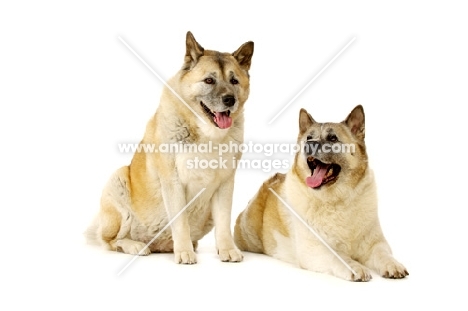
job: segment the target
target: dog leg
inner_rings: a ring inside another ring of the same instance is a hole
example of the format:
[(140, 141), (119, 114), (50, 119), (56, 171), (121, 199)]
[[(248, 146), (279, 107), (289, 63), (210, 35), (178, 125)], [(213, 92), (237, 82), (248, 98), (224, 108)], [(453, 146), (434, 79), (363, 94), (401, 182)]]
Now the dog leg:
[(348, 281), (362, 282), (366, 282), (372, 279), (371, 271), (360, 263), (354, 260), (345, 254), (339, 252), (338, 254), (343, 260), (353, 271), (352, 271), (338, 259), (326, 248), (321, 245), (316, 245), (313, 252), (301, 252), (299, 255), (299, 263), (302, 268), (313, 271), (330, 274)]
[(120, 251), (128, 254), (137, 255), (147, 255), (151, 253), (150, 249), (145, 247), (145, 243), (132, 240), (128, 238), (133, 218), (130, 212), (130, 194), (128, 174), (128, 167), (122, 167), (114, 173), (104, 189), (101, 201), (101, 208), (99, 216), (99, 222), (98, 237), (103, 245), (107, 248), (114, 251)]
[(121, 239), (112, 243), (116, 250), (119, 251), (123, 252), (127, 254), (136, 255), (143, 255), (141, 256), (149, 255), (151, 252), (149, 248), (150, 247), (146, 247), (146, 244), (142, 242), (136, 241), (129, 239)]
[(243, 256), (240, 250), (235, 245), (230, 226), (231, 226), (231, 220), (232, 200), (234, 185), (234, 176), (226, 182), (220, 185), (219, 189), (213, 194), (211, 201), (211, 208), (214, 222), (215, 230), (216, 247), (221, 261), (226, 262), (239, 262), (243, 260)]
[(173, 223), (171, 224), (172, 236), (174, 243), (174, 258), (176, 263), (189, 264), (194, 264), (197, 262), (193, 244), (191, 240), (190, 229), (187, 213), (183, 212), (176, 219), (175, 216), (185, 207), (186, 203), (185, 192), (183, 186), (177, 176), (172, 176), (164, 181), (161, 178), (161, 187), (163, 199), (169, 221), (173, 220)]
[(296, 223), (296, 228), (301, 225), (301, 229), (296, 229), (296, 248), (299, 264), (302, 268), (317, 272), (327, 273), (346, 280), (358, 282), (366, 282), (372, 279), (371, 271), (360, 263), (354, 260), (348, 255), (339, 251), (334, 250), (340, 257), (355, 273), (354, 273), (326, 247), (317, 239), (312, 234), (302, 223)]
[(404, 266), (395, 259), (392, 255), (391, 250), (389, 246), (386, 242), (381, 242), (376, 244), (372, 247), (370, 257), (365, 261), (365, 265), (378, 272), (383, 278), (400, 279), (405, 277), (409, 274)]

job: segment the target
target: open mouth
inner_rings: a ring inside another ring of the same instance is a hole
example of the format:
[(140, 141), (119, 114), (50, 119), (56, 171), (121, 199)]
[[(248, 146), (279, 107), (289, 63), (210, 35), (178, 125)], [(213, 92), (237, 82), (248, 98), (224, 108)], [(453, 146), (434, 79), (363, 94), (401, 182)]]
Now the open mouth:
[(222, 129), (226, 129), (232, 126), (232, 119), (230, 116), (230, 110), (225, 111), (221, 112), (217, 112), (213, 111), (209, 108), (202, 102), (200, 102), (201, 105), (205, 113), (208, 117), (214, 124), (216, 126)]
[(338, 165), (333, 163), (329, 164), (324, 163), (311, 156), (307, 157), (307, 163), (311, 171), (311, 175), (306, 178), (306, 185), (312, 188), (317, 189), (326, 184), (334, 182), (337, 178), (342, 168)]

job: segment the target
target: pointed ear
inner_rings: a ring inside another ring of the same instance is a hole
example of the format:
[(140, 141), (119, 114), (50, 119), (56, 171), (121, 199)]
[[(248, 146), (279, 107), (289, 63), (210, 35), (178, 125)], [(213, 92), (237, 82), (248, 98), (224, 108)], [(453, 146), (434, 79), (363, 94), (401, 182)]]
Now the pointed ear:
[(301, 108), (299, 118), (299, 126), (300, 134), (302, 134), (306, 132), (308, 128), (309, 128), (316, 122), (312, 117), (305, 109)]
[(199, 59), (204, 53), (204, 49), (195, 39), (193, 35), (189, 30), (186, 35), (186, 49), (185, 60), (183, 69), (188, 70), (192, 69), (195, 66)]
[(251, 60), (254, 50), (254, 43), (251, 41), (245, 43), (241, 46), (234, 52), (233, 51), (232, 55), (238, 62), (241, 68), (248, 71), (250, 68), (251, 64)]
[(350, 129), (353, 134), (359, 139), (364, 140), (365, 136), (365, 117), (363, 108), (361, 105), (357, 105), (351, 112), (343, 123), (347, 125)]

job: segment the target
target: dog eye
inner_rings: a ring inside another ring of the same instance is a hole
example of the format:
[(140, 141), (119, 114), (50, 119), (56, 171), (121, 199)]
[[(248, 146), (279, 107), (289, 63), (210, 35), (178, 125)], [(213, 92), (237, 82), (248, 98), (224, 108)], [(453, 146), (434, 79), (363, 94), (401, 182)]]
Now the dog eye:
[(338, 140), (337, 136), (333, 134), (332, 134), (328, 136), (327, 139), (328, 141), (333, 142), (337, 142)]
[(233, 84), (238, 84), (239, 82), (237, 79), (231, 78), (230, 83)]
[(214, 79), (211, 78), (207, 78), (203, 81), (207, 84), (213, 84), (214, 83)]
[(308, 141), (310, 141), (314, 138), (310, 135), (308, 135), (306, 139)]

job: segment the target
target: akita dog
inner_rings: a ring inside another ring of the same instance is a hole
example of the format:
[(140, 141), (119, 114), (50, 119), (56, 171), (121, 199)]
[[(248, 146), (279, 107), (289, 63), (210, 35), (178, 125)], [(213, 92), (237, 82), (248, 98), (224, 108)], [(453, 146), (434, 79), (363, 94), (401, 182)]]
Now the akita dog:
[[(365, 132), (364, 112), (362, 106), (357, 106), (342, 123), (318, 123), (304, 109), (300, 110), (298, 144), (304, 147), (296, 154), (293, 166), (287, 174), (276, 174), (264, 183), (257, 194), (237, 219), (235, 229), (235, 240), (238, 247), (242, 250), (266, 254), (309, 270), (328, 273), (347, 280), (360, 281), (367, 281), (371, 279), (370, 268), (386, 278), (403, 278), (409, 274), (404, 266), (394, 259), (388, 243), (384, 237), (378, 220), (376, 187), (372, 171), (368, 166), (368, 159), (364, 140)], [(337, 256), (319, 241), (320, 236), (334, 251)], [(319, 238), (311, 233), (317, 233)]]
[[(198, 241), (215, 226), (216, 248), (222, 261), (239, 262), (244, 258), (234, 243), (231, 230), (231, 208), (234, 185), (235, 167), (205, 168), (187, 167), (190, 161), (240, 159), (242, 154), (237, 150), (220, 155), (217, 149), (198, 151), (196, 147), (188, 152), (171, 152), (135, 153), (130, 165), (118, 169), (109, 180), (102, 193), (100, 212), (87, 232), (88, 237), (96, 239), (109, 249), (131, 254), (147, 255), (153, 252), (174, 252), (176, 263), (192, 264), (197, 262), (195, 251)], [(159, 106), (147, 125), (141, 144), (151, 144), (157, 147), (168, 144), (187, 145), (212, 144), (243, 144), (244, 105), (249, 95), (249, 71), (255, 43), (248, 41), (231, 54), (204, 49), (189, 31), (186, 37), (186, 52), (183, 66), (163, 90)], [(161, 232), (169, 223), (171, 227)]]

